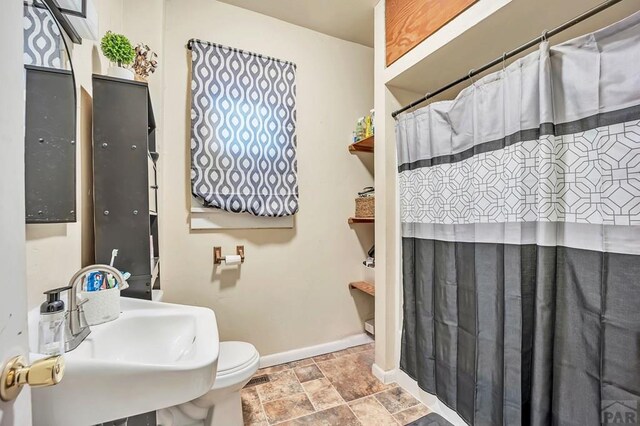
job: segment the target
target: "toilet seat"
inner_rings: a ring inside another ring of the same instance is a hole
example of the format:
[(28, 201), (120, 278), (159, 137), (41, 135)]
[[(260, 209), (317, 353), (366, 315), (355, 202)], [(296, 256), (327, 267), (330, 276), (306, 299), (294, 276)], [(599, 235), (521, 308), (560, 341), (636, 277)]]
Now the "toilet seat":
[(218, 363), (218, 367), (214, 384), (209, 392), (193, 401), (197, 407), (211, 407), (222, 395), (232, 392), (239, 392), (242, 387), (249, 381), (258, 368), (259, 362), (259, 354), (255, 347), (249, 343), (234, 341), (220, 343)]
[[(233, 341), (220, 342), (218, 365), (216, 377), (216, 383), (218, 378), (231, 374), (244, 369), (252, 365), (259, 360), (259, 355), (254, 346), (247, 342)], [(218, 387), (214, 384), (213, 389)]]

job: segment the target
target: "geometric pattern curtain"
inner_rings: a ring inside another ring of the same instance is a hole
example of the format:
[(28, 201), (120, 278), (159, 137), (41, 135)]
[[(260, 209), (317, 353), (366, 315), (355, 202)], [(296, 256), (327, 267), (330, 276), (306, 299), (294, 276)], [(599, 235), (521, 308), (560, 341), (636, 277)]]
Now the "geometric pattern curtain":
[(402, 241), (403, 295), (403, 325), (400, 366), (424, 390), (434, 394), (471, 425), (594, 425), (636, 413), (640, 396), (640, 70), (640, 12), (612, 26), (553, 47), (544, 41), (537, 51), (472, 84), (452, 100), (435, 103), (398, 117), (397, 128)]
[(205, 206), (236, 213), (245, 212), (258, 216), (276, 217), (294, 215), (298, 210), (298, 194), (296, 144), (296, 64), (227, 47), (195, 40), (192, 44), (191, 153), (191, 183), (193, 195)]

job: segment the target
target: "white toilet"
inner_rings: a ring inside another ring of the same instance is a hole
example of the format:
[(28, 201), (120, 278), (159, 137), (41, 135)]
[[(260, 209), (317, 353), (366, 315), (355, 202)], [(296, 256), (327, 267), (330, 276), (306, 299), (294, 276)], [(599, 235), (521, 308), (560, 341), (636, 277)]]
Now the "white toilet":
[(192, 401), (158, 411), (157, 421), (159, 426), (243, 426), (243, 421), (240, 391), (259, 368), (259, 354), (254, 346), (245, 342), (229, 341), (231, 342), (221, 342), (216, 377), (213, 387), (208, 393)]

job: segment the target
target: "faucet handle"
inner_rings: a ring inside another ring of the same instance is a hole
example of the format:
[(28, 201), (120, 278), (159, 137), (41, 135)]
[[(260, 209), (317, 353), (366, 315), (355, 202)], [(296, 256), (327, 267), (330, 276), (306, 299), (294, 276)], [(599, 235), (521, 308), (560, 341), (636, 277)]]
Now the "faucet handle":
[(45, 292), (42, 293), (46, 295), (62, 293), (63, 292), (71, 289), (73, 287), (69, 286), (64, 286), (66, 287), (62, 287), (45, 291)]
[(80, 327), (84, 328), (89, 326), (88, 322), (87, 322), (84, 310), (82, 306), (90, 300), (88, 299), (80, 299), (80, 297), (78, 303), (77, 301), (78, 316), (79, 322)]

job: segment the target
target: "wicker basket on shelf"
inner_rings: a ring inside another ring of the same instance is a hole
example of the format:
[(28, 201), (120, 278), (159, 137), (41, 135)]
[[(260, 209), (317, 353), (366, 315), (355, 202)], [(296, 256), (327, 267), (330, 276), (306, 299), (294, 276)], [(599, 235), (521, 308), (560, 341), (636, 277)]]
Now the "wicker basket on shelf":
[(360, 218), (373, 218), (375, 215), (375, 197), (359, 197), (355, 199), (355, 217)]

